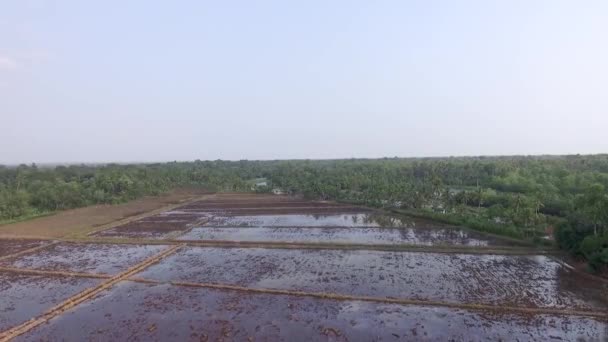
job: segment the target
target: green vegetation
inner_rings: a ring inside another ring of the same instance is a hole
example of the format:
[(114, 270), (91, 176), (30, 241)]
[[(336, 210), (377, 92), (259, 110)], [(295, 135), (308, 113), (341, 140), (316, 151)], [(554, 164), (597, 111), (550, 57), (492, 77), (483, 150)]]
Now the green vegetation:
[(538, 243), (550, 243), (547, 237), (555, 231), (557, 245), (578, 257), (588, 259), (591, 270), (599, 271), (608, 264), (608, 155), (570, 156), (509, 157), (380, 159), (261, 161), (203, 161), (139, 165), (61, 166), (54, 168), (39, 168), (35, 166), (0, 167), (0, 220), (13, 220), (58, 210), (98, 203), (116, 203), (148, 195), (154, 195), (175, 187), (198, 186), (217, 191), (269, 191), (278, 188), (286, 192), (316, 199), (327, 199), (368, 205), (467, 226), (479, 230)]

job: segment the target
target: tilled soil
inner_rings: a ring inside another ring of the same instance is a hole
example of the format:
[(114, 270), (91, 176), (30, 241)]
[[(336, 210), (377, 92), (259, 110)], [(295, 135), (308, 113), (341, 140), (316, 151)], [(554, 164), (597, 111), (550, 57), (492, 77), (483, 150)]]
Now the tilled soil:
[(159, 245), (138, 245), (116, 244), (85, 244), (62, 243), (45, 248), (32, 253), (0, 261), (0, 266), (28, 269), (85, 273), (106, 274), (116, 274), (121, 272), (151, 256), (157, 254), (167, 246)]
[(515, 243), (491, 237), (475, 232), (457, 228), (427, 228), (423, 227), (409, 228), (323, 228), (249, 227), (245, 228), (235, 227), (198, 227), (180, 236), (178, 240), (223, 241), (252, 242), (320, 243), (363, 244), (388, 244), (392, 245), (407, 244), (429, 246), (447, 245), (470, 246), (511, 246)]
[(0, 257), (4, 257), (10, 255), (27, 250), (33, 248), (39, 247), (50, 243), (50, 241), (46, 240), (17, 239), (0, 239)]
[(526, 316), (511, 314), (500, 314), (434, 307), (409, 306), (353, 301), (341, 301), (282, 295), (252, 294), (232, 291), (123, 282), (104, 294), (92, 300), (89, 304), (80, 306), (16, 339), (18, 341), (56, 340), (73, 341), (89, 340), (194, 341), (398, 341), (450, 341), (472, 340), (545, 341), (549, 339), (563, 340), (604, 341), (608, 336), (608, 325), (604, 321), (588, 318), (544, 315)]
[(90, 279), (69, 277), (53, 276), (23, 275), (11, 272), (0, 272), (0, 332), (10, 327), (24, 322), (35, 316), (41, 314), (69, 297), (78, 293), (89, 287), (97, 285), (100, 281), (99, 279)]
[(211, 214), (207, 213), (193, 213), (176, 210), (172, 210), (156, 215), (147, 217), (105, 230), (99, 231), (92, 235), (95, 237), (111, 237), (134, 238), (157, 239), (162, 239), (175, 234), (185, 231), (194, 225), (203, 224)]
[(227, 284), (262, 289), (279, 289), (391, 298), (411, 299), (455, 303), (463, 303), (571, 309), (590, 309), (607, 310), (607, 285), (589, 281), (545, 256), (514, 256), (395, 252), (360, 250), (316, 250), (190, 247), (182, 250), (135, 276), (163, 281)]

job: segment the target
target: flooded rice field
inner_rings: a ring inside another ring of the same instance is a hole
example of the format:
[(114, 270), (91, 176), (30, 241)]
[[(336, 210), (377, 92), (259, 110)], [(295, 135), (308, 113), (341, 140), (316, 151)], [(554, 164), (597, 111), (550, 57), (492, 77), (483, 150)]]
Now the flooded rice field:
[(42, 246), (51, 242), (50, 241), (44, 240), (19, 239), (0, 239), (0, 257), (4, 257), (30, 249)]
[(408, 227), (417, 225), (415, 220), (404, 220), (390, 216), (365, 213), (335, 213), (333, 214), (295, 214), (273, 215), (248, 215), (228, 216), (216, 215), (207, 225), (211, 226), (246, 227)]
[(608, 293), (606, 286), (589, 282), (545, 256), (515, 256), (350, 250), (324, 250), (190, 247), (182, 250), (140, 273), (135, 277), (155, 280), (236, 285), (260, 289), (278, 289), (390, 298), (412, 299), (456, 303), (474, 303), (515, 306), (580, 309), (600, 308), (604, 310), (608, 305), (604, 296)]
[(345, 228), (339, 227), (327, 228), (263, 227), (198, 227), (178, 237), (178, 240), (258, 242), (314, 243), (361, 244), (386, 244), (393, 245), (406, 244), (427, 246), (448, 245), (471, 246), (509, 246), (514, 244), (509, 242), (464, 229), (454, 228), (426, 228), (422, 227), (408, 228), (368, 228), (364, 227), (358, 228)]
[(533, 341), (559, 340), (602, 341), (608, 336), (606, 322), (590, 318), (546, 315), (526, 316), (510, 314), (500, 314), (436, 307), (411, 306), (354, 301), (342, 301), (282, 295), (254, 294), (244, 292), (174, 286), (166, 284), (153, 285), (130, 282), (124, 282), (85, 305), (80, 306), (18, 338), (21, 341), (58, 340), (73, 341), (88, 340), (195, 341), (418, 341), (506, 340)]
[(66, 299), (89, 287), (93, 286), (99, 283), (100, 279), (91, 279), (67, 277), (30, 275), (0, 271), (0, 332), (10, 327), (24, 322), (42, 313)]
[(97, 244), (82, 244), (62, 243), (38, 250), (35, 252), (0, 261), (0, 266), (27, 269), (86, 273), (105, 274), (114, 274), (119, 273), (153, 255), (158, 253), (167, 246), (157, 245)]
[[(244, 194), (217, 194), (122, 224), (92, 234), (86, 243), (63, 242), (28, 251), (49, 242), (30, 240), (0, 240), (0, 341), (7, 337), (20, 341), (138, 340), (143, 341), (189, 340), (194, 341), (436, 341), (504, 340), (533, 341), (561, 340), (574, 341), (608, 341), (608, 283), (587, 276), (527, 245), (470, 230), (349, 205), (284, 196)], [(49, 322), (24, 328), (17, 326), (63, 302), (66, 306), (49, 314)], [(94, 274), (111, 275), (115, 278), (93, 279)], [(160, 246), (147, 239), (165, 239)], [(87, 295), (78, 302), (78, 294), (87, 289)], [(119, 238), (123, 244), (111, 244), (112, 238)]]

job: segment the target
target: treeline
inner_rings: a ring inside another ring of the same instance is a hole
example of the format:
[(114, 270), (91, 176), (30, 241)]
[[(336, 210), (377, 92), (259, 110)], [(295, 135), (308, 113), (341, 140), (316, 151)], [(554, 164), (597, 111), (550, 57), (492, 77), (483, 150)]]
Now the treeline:
[(312, 198), (331, 199), (399, 210), (410, 214), (429, 217), (446, 222), (465, 225), (480, 230), (541, 243), (551, 243), (551, 236), (555, 236), (557, 245), (577, 256), (588, 260), (591, 270), (598, 271), (608, 264), (608, 155), (591, 156), (452, 158), (356, 160), (310, 161), (292, 161), (276, 162), (263, 174), (270, 182), (269, 187), (279, 187), (291, 193), (300, 193)]
[[(138, 165), (66, 166), (43, 168), (34, 166), (0, 167), (0, 220), (16, 219), (41, 213), (99, 203), (115, 203), (162, 192), (178, 186), (198, 186), (217, 191), (269, 191), (275, 188), (316, 199), (330, 199), (392, 209), (454, 223), (467, 225), (476, 229), (542, 243), (553, 230), (558, 246), (588, 260), (591, 268), (598, 271), (608, 263), (608, 155), (589, 156), (489, 157), (465, 158), (405, 158), (329, 160), (245, 161), (203, 161)], [(265, 178), (267, 186), (252, 188), (251, 180)]]
[(257, 169), (229, 162), (215, 161), (197, 161), (188, 163), (174, 163), (131, 165), (122, 165), (114, 164), (99, 166), (75, 165), (50, 168), (39, 167), (34, 164), (15, 167), (0, 166), (0, 220), (8, 220), (37, 215), (43, 213), (95, 204), (114, 204), (138, 198), (147, 195), (156, 195), (176, 187), (189, 186), (197, 186), (219, 191), (245, 191), (251, 188), (245, 181)]

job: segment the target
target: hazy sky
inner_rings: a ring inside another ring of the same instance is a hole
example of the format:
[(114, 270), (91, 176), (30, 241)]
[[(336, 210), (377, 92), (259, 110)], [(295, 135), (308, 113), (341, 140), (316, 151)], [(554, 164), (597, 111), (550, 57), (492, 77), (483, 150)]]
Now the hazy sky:
[(393, 1), (51, 1), (4, 0), (0, 4), (0, 163), (37, 162), (147, 161), (207, 159), (248, 159), (529, 154), (608, 153), (608, 1), (565, 0)]

